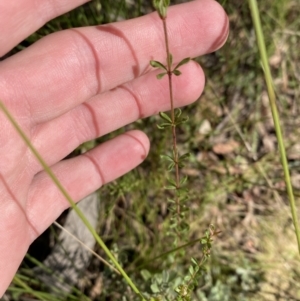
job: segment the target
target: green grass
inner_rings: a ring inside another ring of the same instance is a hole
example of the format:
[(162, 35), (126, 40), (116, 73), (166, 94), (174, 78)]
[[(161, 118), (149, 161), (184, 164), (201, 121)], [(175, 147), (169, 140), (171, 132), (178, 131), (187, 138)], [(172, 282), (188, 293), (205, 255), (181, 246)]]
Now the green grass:
[[(238, 0), (220, 1), (231, 18), (231, 33), (225, 46), (215, 53), (200, 57), (199, 61), (205, 70), (207, 83), (204, 94), (198, 102), (184, 109), (191, 118), (181, 129), (178, 139), (180, 148), (193, 152), (184, 172), (189, 178), (189, 188), (191, 196), (189, 220), (191, 240), (201, 237), (211, 222), (222, 232), (215, 240), (212, 255), (205, 275), (200, 283), (193, 300), (209, 301), (226, 300), (300, 300), (300, 286), (298, 281), (300, 269), (297, 252), (297, 243), (294, 232), (279, 154), (267, 96), (267, 92), (249, 8), (247, 2)], [(170, 249), (173, 240), (167, 236), (169, 222), (165, 192), (162, 188), (166, 183), (166, 171), (158, 156), (164, 152), (170, 138), (166, 132), (157, 130), (158, 116), (139, 121), (105, 137), (95, 140), (99, 143), (125, 130), (138, 127), (147, 133), (154, 146), (145, 162), (135, 170), (118, 180), (102, 188), (99, 192), (101, 200), (100, 207), (99, 232), (102, 238), (113, 251), (141, 291), (150, 291), (151, 281), (139, 273), (140, 267), (150, 272), (158, 282), (163, 276), (162, 271), (169, 271), (169, 277), (173, 280), (186, 273), (191, 257), (200, 257), (200, 244), (193, 244), (177, 255), (169, 254), (156, 260), (151, 260)], [(300, 135), (299, 102), (300, 56), (299, 52), (300, 8), (297, 0), (261, 0), (259, 6), (269, 59), (285, 143), (287, 147), (287, 156), (298, 207), (300, 194), (299, 173), (300, 169), (299, 140)], [(16, 51), (29, 45), (40, 37), (60, 29), (111, 22), (123, 18), (132, 18), (149, 11), (149, 5), (137, 0), (131, 7), (123, 1), (102, 1), (102, 10), (99, 12), (99, 2), (95, 1), (51, 22), (21, 44)], [(80, 290), (88, 297), (98, 281), (102, 283), (101, 294), (91, 300), (122, 300), (123, 293), (127, 292), (128, 300), (136, 300), (127, 290), (127, 285), (122, 279), (103, 266), (97, 259), (93, 259), (84, 277), (85, 281)], [(18, 275), (19, 279), (46, 300), (51, 299), (42, 283), (27, 276), (30, 270), (23, 266)], [(20, 300), (26, 287), (14, 282), (10, 289), (10, 300)], [(74, 291), (73, 296), (69, 295), (68, 300), (83, 300), (79, 291)], [(96, 247), (96, 251), (102, 255), (103, 251)]]

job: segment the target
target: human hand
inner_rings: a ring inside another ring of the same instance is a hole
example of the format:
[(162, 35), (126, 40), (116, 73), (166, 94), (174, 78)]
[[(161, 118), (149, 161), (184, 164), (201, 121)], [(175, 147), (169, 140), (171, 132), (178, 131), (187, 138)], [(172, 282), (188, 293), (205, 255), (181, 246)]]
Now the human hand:
[[(0, 99), (7, 107), (42, 156), (76, 202), (97, 189), (134, 168), (146, 157), (149, 149), (149, 140), (141, 131), (131, 131), (115, 138), (78, 157), (60, 161), (82, 143), (110, 132), (136, 120), (169, 109), (167, 79), (157, 80), (155, 76), (158, 72), (149, 68), (149, 61), (154, 58), (161, 61), (165, 60), (165, 53), (161, 19), (154, 13), (141, 18), (102, 26), (77, 28), (55, 33), (43, 38), (25, 50), (0, 62)], [(16, 132), (4, 114), (0, 111), (0, 240), (0, 269), (1, 273), (0, 298), (11, 281), (29, 246), (69, 205)], [(168, 22), (171, 52), (176, 60), (189, 56), (193, 57), (216, 50), (224, 43), (228, 32), (228, 20), (222, 8), (214, 0), (198, 0), (168, 9)], [(49, 20), (88, 1), (85, 0), (33, 1), (23, 0), (13, 0), (0, 3), (0, 57)], [(175, 106), (182, 106), (191, 103), (201, 94), (204, 84), (204, 75), (199, 65), (192, 61), (181, 69), (185, 76), (174, 77)]]

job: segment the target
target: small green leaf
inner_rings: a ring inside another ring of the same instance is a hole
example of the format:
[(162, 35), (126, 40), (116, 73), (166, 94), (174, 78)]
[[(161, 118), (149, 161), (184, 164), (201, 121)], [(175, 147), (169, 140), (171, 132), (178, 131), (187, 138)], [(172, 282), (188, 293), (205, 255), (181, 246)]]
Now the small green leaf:
[(184, 277), (184, 281), (187, 283), (190, 282), (191, 278), (191, 277), (192, 276), (188, 275)]
[(176, 188), (176, 186), (168, 185), (170, 186), (167, 186), (163, 187), (167, 190), (175, 190)]
[(188, 193), (188, 189), (183, 187), (181, 187), (176, 190), (178, 191), (176, 191), (178, 196), (180, 197), (185, 194)]
[(140, 271), (142, 278), (143, 276), (143, 280), (146, 281), (150, 279), (152, 275), (151, 274), (148, 270), (141, 270), (141, 273)]
[(168, 179), (166, 180), (170, 183), (169, 184), (175, 187), (177, 187), (175, 181), (172, 179)]
[(179, 119), (175, 121), (175, 124), (176, 126), (182, 124), (186, 123), (189, 119), (188, 117), (184, 117), (184, 118)]
[(207, 238), (201, 238), (201, 240), (200, 240), (202, 245), (208, 244), (207, 243)]
[(173, 125), (169, 123), (163, 123), (159, 125), (156, 126), (160, 129), (163, 129), (167, 127), (171, 127)]
[(168, 155), (160, 155), (161, 159), (163, 159), (167, 161), (170, 161), (174, 163), (174, 161), (173, 157), (172, 157)]
[(184, 161), (190, 156), (190, 153), (185, 153), (185, 154), (179, 157), (178, 160), (178, 164), (180, 168), (183, 168), (185, 165)]
[(164, 130), (165, 128), (165, 126), (159, 125), (157, 123), (157, 128), (161, 130)]
[(180, 184), (183, 185), (185, 184), (188, 178), (186, 175), (185, 177), (184, 177), (180, 180)]
[(159, 68), (164, 70), (167, 71), (167, 68), (161, 63), (159, 61), (151, 60), (150, 63), (151, 66), (155, 68)]
[(165, 270), (163, 270), (162, 274), (163, 282), (165, 283), (169, 283), (169, 276), (170, 278), (169, 272), (168, 272)]
[(182, 60), (178, 63), (174, 69), (175, 70), (179, 68), (181, 66), (188, 63), (191, 59), (189, 58), (190, 57), (186, 58)]
[(191, 153), (186, 153), (182, 155), (179, 157), (179, 160), (184, 160), (190, 157)]
[(160, 291), (157, 283), (152, 283), (150, 287), (152, 292), (155, 293), (159, 293)]
[(175, 164), (176, 163), (172, 163), (170, 164), (169, 164), (167, 168), (168, 170), (169, 171), (170, 171), (174, 168)]
[(172, 125), (172, 120), (171, 119), (167, 114), (163, 112), (159, 112), (159, 116), (163, 119), (171, 123)]
[[(189, 201), (189, 196), (186, 194), (181, 194), (179, 197), (181, 198), (179, 199), (181, 203), (185, 203), (188, 199)], [(182, 207), (183, 205), (183, 209), (185, 209), (186, 205), (183, 204)]]
[(175, 109), (175, 118), (179, 118), (181, 116), (182, 112), (182, 110), (178, 108), (179, 109)]
[(167, 201), (172, 204), (175, 204), (176, 203), (175, 200), (168, 198)]
[(178, 76), (182, 74), (179, 70), (176, 69), (171, 72), (176, 76)]
[(159, 80), (163, 78), (167, 73), (165, 72), (163, 73), (159, 73), (161, 74), (156, 75), (157, 79), (159, 79)]
[(197, 260), (192, 257), (191, 259), (192, 263), (196, 265), (197, 266), (198, 266), (198, 262), (196, 261)]

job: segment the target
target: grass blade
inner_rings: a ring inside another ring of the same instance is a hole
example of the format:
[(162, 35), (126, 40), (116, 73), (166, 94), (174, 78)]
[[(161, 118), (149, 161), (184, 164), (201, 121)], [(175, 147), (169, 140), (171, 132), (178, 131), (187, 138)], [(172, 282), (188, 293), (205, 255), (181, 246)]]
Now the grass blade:
[(286, 185), (292, 216), (293, 222), (295, 229), (297, 239), (298, 249), (300, 255), (300, 232), (294, 195), (288, 165), (287, 158), (282, 135), (279, 116), (276, 104), (276, 98), (273, 86), (273, 83), (270, 69), (268, 59), (264, 38), (259, 12), (256, 0), (248, 0), (252, 18), (256, 33), (257, 41), (264, 74), (268, 92), (269, 100), (270, 105), (278, 143), (281, 160), (283, 168)]

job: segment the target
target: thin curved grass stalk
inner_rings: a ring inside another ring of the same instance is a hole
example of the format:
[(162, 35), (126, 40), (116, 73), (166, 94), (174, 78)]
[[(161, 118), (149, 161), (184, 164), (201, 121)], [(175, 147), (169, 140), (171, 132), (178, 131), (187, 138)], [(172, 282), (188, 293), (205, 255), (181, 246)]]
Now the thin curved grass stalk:
[(162, 124), (158, 125), (159, 129), (171, 128), (172, 134), (172, 155), (162, 155), (161, 157), (169, 163), (168, 170), (175, 170), (174, 180), (168, 179), (169, 184), (165, 189), (175, 190), (175, 200), (169, 199), (170, 204), (169, 209), (173, 214), (171, 221), (171, 226), (175, 231), (178, 237), (181, 238), (181, 234), (190, 228), (184, 220), (185, 212), (187, 208), (184, 204), (188, 198), (188, 191), (183, 188), (187, 178), (180, 178), (180, 170), (184, 165), (183, 161), (187, 159), (189, 155), (189, 152), (181, 156), (180, 157), (177, 146), (177, 142), (176, 127), (181, 124), (186, 122), (188, 119), (181, 116), (181, 110), (174, 108), (173, 86), (172, 79), (173, 75), (177, 76), (182, 75), (178, 68), (190, 61), (190, 58), (186, 58), (181, 61), (173, 68), (173, 57), (170, 51), (167, 24), (167, 9), (170, 4), (170, 0), (154, 0), (153, 4), (158, 13), (163, 24), (163, 28), (166, 51), (166, 65), (158, 61), (153, 60), (149, 62), (152, 67), (163, 69), (163, 72), (157, 75), (157, 79), (162, 79), (166, 74), (168, 78), (168, 84), (170, 104), (171, 109), (170, 112), (170, 116), (162, 112), (158, 113), (163, 120)]
[(63, 195), (66, 198), (70, 205), (88, 229), (93, 236), (97, 242), (114, 264), (124, 278), (128, 284), (136, 294), (140, 296), (143, 301), (145, 300), (141, 293), (121, 266), (108, 248), (92, 226), (78, 207), (64, 187), (62, 185), (45, 161), (32, 144), (29, 139), (26, 135), (13, 117), (8, 110), (2, 101), (0, 99), (0, 108), (14, 127), (20, 136), (34, 155), (57, 187)]
[(248, 0), (249, 5), (251, 13), (253, 23), (255, 28), (257, 39), (257, 44), (259, 49), (261, 61), (266, 82), (269, 100), (270, 107), (272, 112), (272, 116), (275, 128), (279, 149), (282, 164), (284, 173), (285, 180), (293, 222), (297, 239), (298, 249), (300, 255), (300, 230), (298, 221), (297, 212), (294, 195), (290, 175), (286, 153), (281, 129), (280, 120), (277, 108), (275, 92), (274, 91), (272, 77), (268, 61), (267, 53), (260, 18), (259, 12), (256, 0)]
[(57, 222), (55, 221), (53, 224), (60, 229), (65, 232), (81, 245), (83, 247), (89, 251), (92, 254), (100, 261), (107, 266), (112, 270), (118, 274), (120, 275), (120, 272), (98, 254), (86, 245), (79, 239), (69, 231)]

